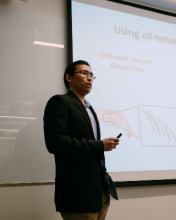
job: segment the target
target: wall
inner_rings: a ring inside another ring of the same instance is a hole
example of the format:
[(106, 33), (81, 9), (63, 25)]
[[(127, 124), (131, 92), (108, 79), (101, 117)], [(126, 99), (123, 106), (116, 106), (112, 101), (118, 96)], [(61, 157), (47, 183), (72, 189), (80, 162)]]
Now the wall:
[[(154, 186), (132, 187), (117, 188), (119, 197), (119, 201), (111, 200), (111, 205), (108, 213), (107, 220), (128, 220), (126, 219), (135, 220), (154, 220), (158, 219), (163, 220), (176, 220), (176, 211), (175, 207), (176, 201), (176, 185), (166, 185), (164, 186)], [(61, 219), (60, 214), (55, 212), (54, 199), (54, 185), (51, 184), (47, 185), (35, 185), (8, 187), (10, 186), (0, 186), (0, 220), (36, 220), (40, 219), (45, 220), (57, 220)], [(27, 3), (17, 0), (0, 0), (0, 7), (9, 8), (13, 9), (46, 16), (59, 18), (66, 20), (66, 0), (31, 0)]]
[[(119, 197), (119, 201), (111, 200), (111, 205), (107, 216), (107, 220), (150, 220), (176, 220), (176, 211), (175, 207), (176, 201), (176, 185), (168, 185), (166, 186), (156, 186), (134, 187), (126, 187), (117, 189)], [(45, 220), (61, 220), (60, 214), (55, 212), (54, 199), (54, 185), (43, 185), (41, 186), (32, 186), (12, 187), (8, 187), (0, 188), (0, 220), (36, 220), (40, 219)]]

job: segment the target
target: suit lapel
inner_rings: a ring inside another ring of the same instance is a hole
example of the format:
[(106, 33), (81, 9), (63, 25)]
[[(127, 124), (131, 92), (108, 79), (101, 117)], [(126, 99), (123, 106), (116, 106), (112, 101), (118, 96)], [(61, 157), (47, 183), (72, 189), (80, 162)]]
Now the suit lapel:
[(92, 125), (88, 114), (80, 99), (71, 91), (70, 91), (66, 94), (69, 95), (72, 99), (77, 105), (80, 110), (84, 116), (86, 120), (88, 125), (93, 137), (94, 137), (94, 135)]

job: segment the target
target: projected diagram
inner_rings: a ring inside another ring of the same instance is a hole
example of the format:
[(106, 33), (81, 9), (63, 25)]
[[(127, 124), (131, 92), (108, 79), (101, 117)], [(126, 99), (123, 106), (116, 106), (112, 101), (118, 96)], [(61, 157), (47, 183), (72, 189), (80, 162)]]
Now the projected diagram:
[[(120, 113), (112, 110), (95, 110), (97, 114), (99, 122), (103, 122), (107, 125), (113, 126), (117, 126), (121, 128), (127, 132), (127, 137), (129, 138), (133, 136), (141, 140), (141, 145), (144, 146), (157, 147), (155, 146), (172, 147), (176, 147), (176, 136), (175, 138), (176, 131), (176, 127), (174, 123), (174, 119), (176, 116), (176, 109), (174, 108), (161, 107), (149, 106), (139, 106), (135, 108), (138, 110), (138, 117), (139, 121), (134, 123), (137, 123), (139, 124), (140, 135), (136, 137), (135, 132), (131, 130), (131, 126), (134, 122), (135, 121), (130, 119), (133, 119), (132, 115), (130, 116), (128, 120)], [(119, 126), (120, 123), (123, 127)]]
[(102, 121), (109, 126), (109, 125), (112, 126), (119, 126), (119, 123), (123, 125), (125, 128), (126, 126), (127, 136), (130, 137), (132, 136), (129, 122), (119, 113), (115, 111), (111, 110), (95, 110), (99, 121), (101, 123)]
[(174, 120), (176, 116), (176, 109), (172, 108), (161, 107), (147, 106), (140, 106), (138, 107), (139, 113), (140, 126), (141, 136), (141, 140), (142, 146), (176, 146), (176, 138), (174, 134), (176, 134), (176, 127), (174, 123)]

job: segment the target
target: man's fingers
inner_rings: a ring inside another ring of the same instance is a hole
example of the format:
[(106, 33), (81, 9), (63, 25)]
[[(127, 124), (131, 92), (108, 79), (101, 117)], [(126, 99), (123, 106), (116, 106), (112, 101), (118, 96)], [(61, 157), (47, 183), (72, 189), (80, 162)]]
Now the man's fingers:
[(113, 146), (115, 146), (119, 144), (119, 141), (112, 141), (109, 143)]
[(112, 138), (107, 138), (103, 140), (104, 144), (105, 148), (104, 146), (105, 151), (111, 151), (116, 148), (116, 145), (119, 145), (119, 138), (115, 138), (111, 137)]
[(111, 147), (110, 150), (111, 151), (117, 147)]
[(116, 145), (119, 145), (119, 138), (112, 138), (111, 136), (110, 140), (111, 150), (116, 148)]
[(119, 138), (114, 138), (112, 137), (109, 139), (115, 142), (119, 142)]

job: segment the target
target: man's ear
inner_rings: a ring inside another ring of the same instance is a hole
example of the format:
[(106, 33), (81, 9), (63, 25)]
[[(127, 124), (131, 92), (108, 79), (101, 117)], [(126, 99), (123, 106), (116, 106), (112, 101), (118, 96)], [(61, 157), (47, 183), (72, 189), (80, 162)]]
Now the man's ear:
[(68, 72), (66, 75), (66, 80), (71, 83), (72, 81), (72, 77)]

